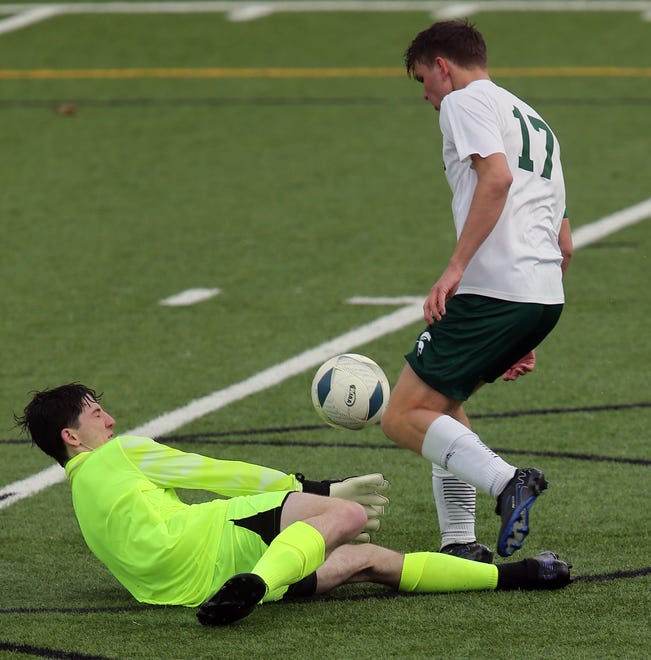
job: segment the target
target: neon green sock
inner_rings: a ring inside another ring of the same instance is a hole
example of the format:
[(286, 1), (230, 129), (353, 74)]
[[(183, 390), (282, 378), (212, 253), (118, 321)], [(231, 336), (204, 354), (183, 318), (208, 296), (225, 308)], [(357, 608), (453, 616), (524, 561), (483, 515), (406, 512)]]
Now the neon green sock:
[(399, 587), (403, 591), (428, 593), (479, 590), (492, 590), (496, 588), (498, 579), (498, 571), (496, 565), (467, 560), (445, 554), (430, 552), (406, 553), (403, 566)]
[(325, 540), (318, 530), (305, 522), (297, 521), (289, 526), (276, 536), (251, 572), (260, 576), (266, 582), (269, 594), (281, 587), (286, 587), (300, 580), (315, 571), (325, 561)]

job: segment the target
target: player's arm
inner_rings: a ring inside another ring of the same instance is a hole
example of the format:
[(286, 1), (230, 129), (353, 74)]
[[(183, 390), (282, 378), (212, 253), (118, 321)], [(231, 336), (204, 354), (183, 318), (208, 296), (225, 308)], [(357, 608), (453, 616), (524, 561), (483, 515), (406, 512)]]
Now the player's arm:
[(573, 242), (569, 218), (565, 214), (563, 218), (558, 238), (558, 242), (562, 257), (561, 270), (564, 277), (572, 257), (573, 253)]
[(445, 302), (454, 296), (467, 265), (498, 222), (504, 208), (513, 178), (504, 153), (495, 153), (483, 158), (475, 153), (472, 157), (473, 164), (477, 177), (477, 184), (465, 223), (447, 267), (430, 291), (424, 305), (424, 318), (429, 325), (435, 320), (440, 320), (446, 311)]
[(264, 492), (287, 490), (301, 490), (301, 485), (294, 475), (289, 475), (274, 469), (240, 461), (220, 460), (198, 454), (181, 451), (147, 438), (131, 436), (124, 436), (120, 438), (121, 445), (130, 461), (153, 483), (165, 488), (181, 488), (205, 490), (227, 496), (249, 495)]
[(200, 489), (231, 497), (235, 496), (286, 490), (307, 492), (353, 500), (367, 506), (384, 507), (389, 501), (382, 493), (390, 486), (381, 474), (366, 475), (318, 482), (308, 480), (301, 474), (289, 474), (267, 467), (240, 461), (221, 460), (197, 454), (184, 452), (146, 438), (131, 436), (122, 436), (119, 441), (130, 461), (152, 482), (162, 487)]
[[(561, 267), (563, 278), (569, 265), (573, 251), (573, 244), (571, 230), (569, 220), (566, 212), (563, 218), (558, 240), (559, 247), (561, 251), (562, 257)], [(504, 381), (514, 381), (519, 377), (525, 375), (534, 369), (536, 362), (535, 350), (532, 350), (517, 362), (503, 374)]]
[(151, 482), (165, 488), (184, 488), (205, 490), (226, 496), (251, 495), (264, 492), (285, 491), (309, 492), (321, 495), (333, 496), (356, 501), (364, 506), (368, 517), (365, 529), (356, 540), (362, 542), (370, 542), (370, 533), (380, 528), (380, 518), (384, 513), (388, 500), (382, 493), (390, 486), (381, 474), (365, 475), (345, 479), (319, 482), (306, 480), (301, 474), (286, 474), (274, 469), (239, 461), (220, 460), (193, 453), (183, 452), (146, 438), (136, 437), (121, 437), (120, 443), (128, 458)]

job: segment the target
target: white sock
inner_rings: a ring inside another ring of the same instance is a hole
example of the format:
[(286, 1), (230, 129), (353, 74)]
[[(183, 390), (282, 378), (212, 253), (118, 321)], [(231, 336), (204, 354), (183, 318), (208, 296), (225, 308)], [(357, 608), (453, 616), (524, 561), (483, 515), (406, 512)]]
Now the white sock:
[(462, 481), (452, 474), (433, 463), (432, 468), (432, 485), (441, 535), (441, 548), (451, 544), (464, 543), (470, 543), (476, 541), (475, 528), (475, 515), (476, 491), (474, 487)]
[(468, 483), (496, 498), (515, 474), (516, 468), (505, 461), (485, 445), (473, 431), (448, 415), (442, 415), (434, 421), (426, 432), (421, 453), (424, 457)]

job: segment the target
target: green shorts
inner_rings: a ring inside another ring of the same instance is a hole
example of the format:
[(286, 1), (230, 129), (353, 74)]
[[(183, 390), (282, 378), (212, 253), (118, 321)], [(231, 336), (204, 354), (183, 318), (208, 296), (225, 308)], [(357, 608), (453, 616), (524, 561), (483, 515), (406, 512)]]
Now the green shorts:
[(446, 315), (439, 321), (435, 322), (419, 335), (414, 348), (405, 358), (416, 374), (433, 389), (454, 400), (466, 400), (481, 383), (494, 381), (522, 357), (539, 345), (556, 324), (562, 312), (563, 304), (549, 305), (506, 301), (477, 295), (459, 294), (446, 302)]

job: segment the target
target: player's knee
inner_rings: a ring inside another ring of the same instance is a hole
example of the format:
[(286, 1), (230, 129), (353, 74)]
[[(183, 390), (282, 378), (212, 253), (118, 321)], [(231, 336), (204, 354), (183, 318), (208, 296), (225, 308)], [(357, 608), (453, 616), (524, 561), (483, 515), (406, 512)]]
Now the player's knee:
[(394, 408), (392, 411), (388, 407), (381, 420), (381, 427), (386, 437), (394, 442), (399, 447), (420, 453), (422, 444), (422, 437), (418, 435), (409, 423), (410, 417), (410, 411), (399, 410)]
[(386, 437), (400, 445), (400, 416), (394, 408), (389, 405), (382, 416), (381, 423), (381, 428)]
[(384, 434), (391, 440), (391, 431), (393, 419), (392, 418), (393, 416), (388, 407), (387, 408), (382, 417), (380, 422), (380, 426)]
[(362, 505), (356, 502), (347, 500), (339, 500), (339, 508), (337, 515), (340, 522), (340, 531), (343, 536), (350, 539), (354, 538), (364, 530), (368, 519), (367, 513)]

